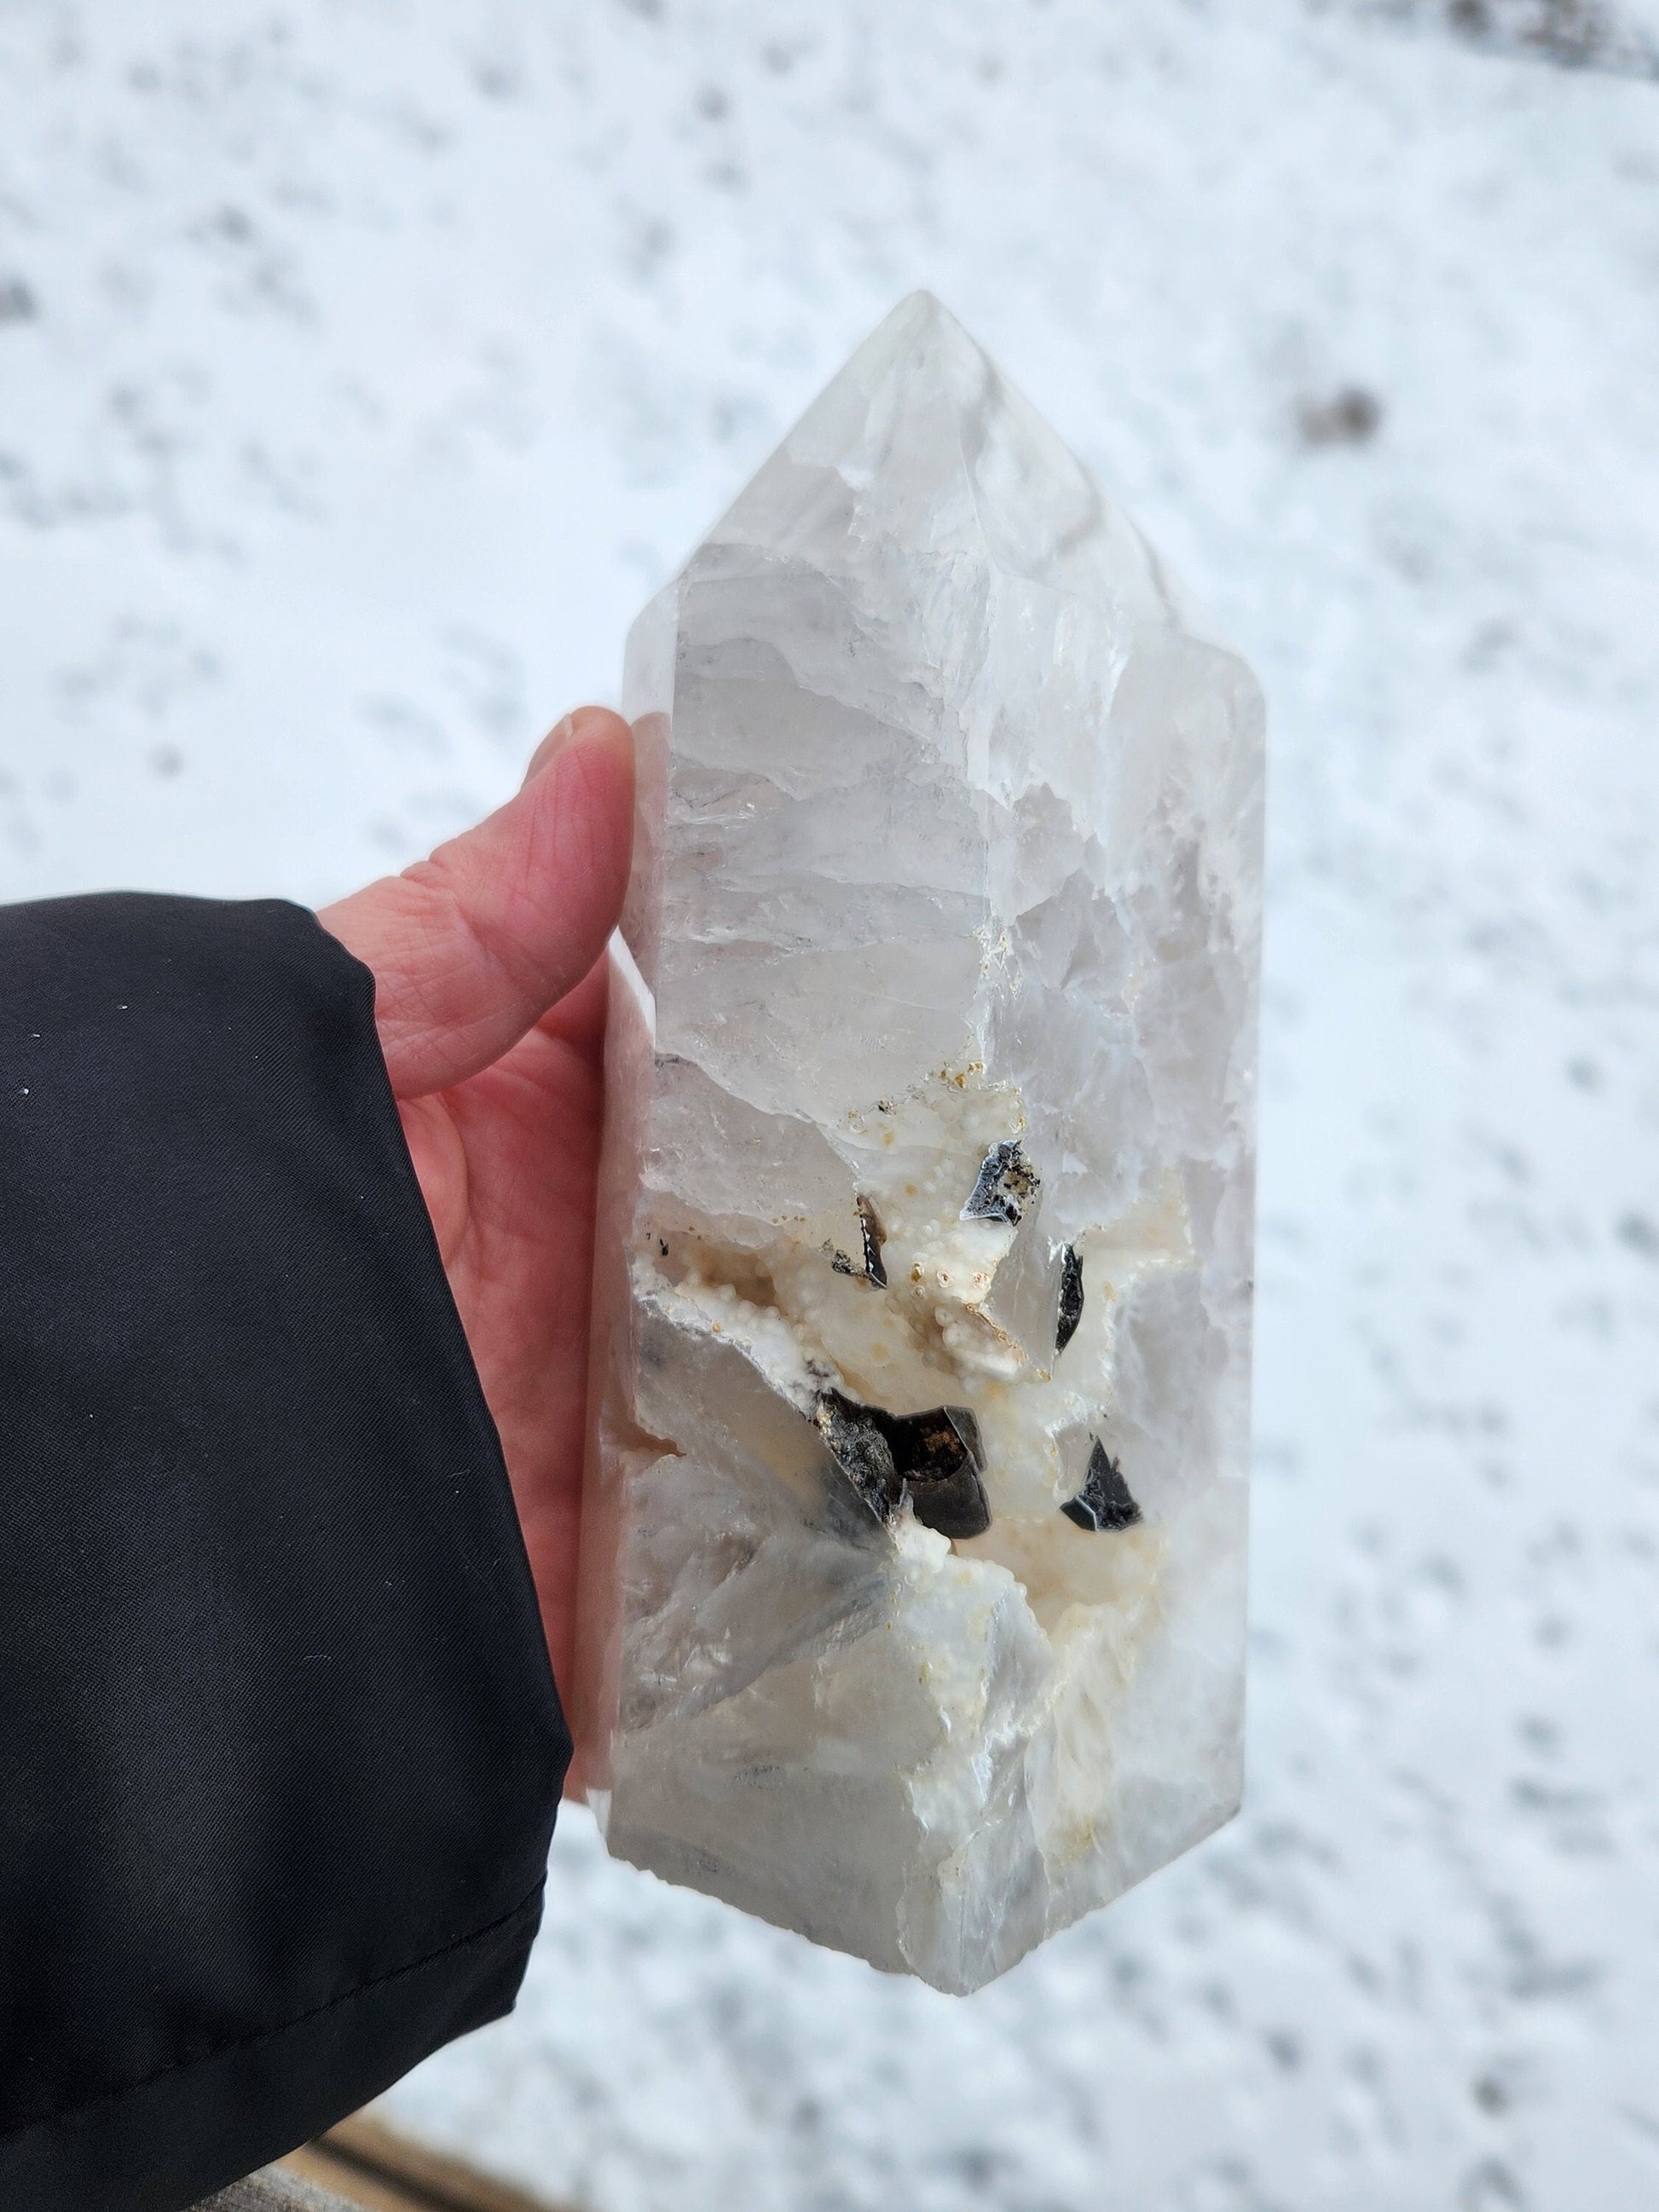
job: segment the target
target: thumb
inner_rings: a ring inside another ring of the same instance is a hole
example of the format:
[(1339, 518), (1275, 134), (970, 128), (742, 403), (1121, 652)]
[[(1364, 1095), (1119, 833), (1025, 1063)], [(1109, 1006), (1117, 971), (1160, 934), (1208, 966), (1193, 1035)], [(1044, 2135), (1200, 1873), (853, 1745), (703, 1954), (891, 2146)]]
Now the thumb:
[(322, 910), (321, 924), (375, 973), (377, 1024), (395, 1095), (408, 1099), (458, 1083), (495, 1060), (591, 969), (619, 915), (628, 873), (633, 814), (633, 745), (629, 725), (606, 708), (580, 708), (539, 749), (523, 788), (494, 814), (396, 877), (384, 878)]

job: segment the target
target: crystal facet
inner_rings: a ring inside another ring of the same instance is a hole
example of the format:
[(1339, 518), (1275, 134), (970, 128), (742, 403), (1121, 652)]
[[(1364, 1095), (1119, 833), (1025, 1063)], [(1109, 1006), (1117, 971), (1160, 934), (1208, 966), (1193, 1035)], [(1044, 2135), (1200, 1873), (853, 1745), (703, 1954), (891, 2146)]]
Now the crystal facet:
[(1066, 449), (935, 301), (907, 300), (845, 367), (633, 632), (626, 680), (641, 758), (635, 879), (613, 957), (576, 1723), (580, 1776), (613, 1852), (878, 1964), (969, 1990), (1226, 1820), (1239, 1792), (1262, 756), (1259, 696), (1240, 662), (1189, 633), (1159, 563)]

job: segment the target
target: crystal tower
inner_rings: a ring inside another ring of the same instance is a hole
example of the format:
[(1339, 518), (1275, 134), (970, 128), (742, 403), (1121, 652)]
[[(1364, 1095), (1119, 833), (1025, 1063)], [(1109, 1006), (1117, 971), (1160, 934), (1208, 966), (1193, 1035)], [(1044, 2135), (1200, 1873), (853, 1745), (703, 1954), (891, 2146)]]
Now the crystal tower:
[(845, 367), (634, 629), (625, 685), (641, 760), (635, 872), (612, 968), (575, 1722), (580, 1776), (613, 1852), (883, 1966), (968, 1991), (1228, 1819), (1240, 1794), (1262, 757), (1260, 696), (1241, 662), (1191, 634), (1158, 561), (1055, 436), (934, 300), (906, 300)]

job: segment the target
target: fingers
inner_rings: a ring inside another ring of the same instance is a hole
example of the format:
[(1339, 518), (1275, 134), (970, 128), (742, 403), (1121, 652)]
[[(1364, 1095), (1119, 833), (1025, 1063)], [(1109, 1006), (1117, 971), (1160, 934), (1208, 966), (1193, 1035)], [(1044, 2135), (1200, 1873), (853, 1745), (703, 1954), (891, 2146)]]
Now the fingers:
[(385, 878), (323, 910), (321, 922), (376, 975), (376, 1018), (394, 1090), (400, 1098), (414, 1098), (463, 1080), (497, 1059), (591, 970), (620, 912), (629, 865), (633, 808), (633, 748), (628, 725), (607, 709), (585, 707), (566, 720), (538, 749), (522, 790), (492, 816), (396, 877)]

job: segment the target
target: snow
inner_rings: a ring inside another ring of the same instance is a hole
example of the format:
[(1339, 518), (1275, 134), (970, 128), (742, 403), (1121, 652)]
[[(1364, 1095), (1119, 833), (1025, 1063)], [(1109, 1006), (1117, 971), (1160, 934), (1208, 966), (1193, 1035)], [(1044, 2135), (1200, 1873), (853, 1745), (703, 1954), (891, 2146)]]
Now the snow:
[[(556, 1844), (547, 1926), (518, 2015), (428, 2063), (387, 2100), (391, 2118), (595, 2212), (968, 2212), (1633, 2211), (1659, 2197), (1659, 90), (1638, 74), (1559, 70), (1454, 35), (1445, 11), (1270, 0), (957, 0), (933, 8), (677, 0), (5, 2), (0, 33), (0, 896), (122, 884), (318, 900), (414, 854), (508, 790), (534, 738), (576, 698), (614, 694), (626, 622), (853, 344), (904, 289), (934, 289), (1103, 474), (1262, 676), (1273, 715), (1251, 1778), (1240, 1823), (968, 2002), (888, 1979), (606, 1861), (580, 1814)], [(1373, 435), (1309, 439), (1350, 386), (1380, 405)]]

